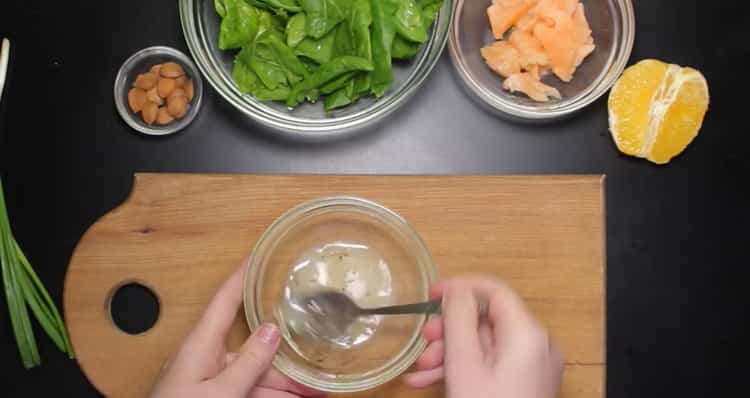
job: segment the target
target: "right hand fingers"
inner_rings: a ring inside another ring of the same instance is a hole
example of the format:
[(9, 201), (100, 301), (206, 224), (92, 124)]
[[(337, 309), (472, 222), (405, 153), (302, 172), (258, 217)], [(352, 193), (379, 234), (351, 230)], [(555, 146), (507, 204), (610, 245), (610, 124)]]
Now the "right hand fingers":
[(478, 299), (487, 302), (487, 316), (492, 326), (495, 340), (500, 343), (510, 340), (515, 336), (526, 334), (532, 329), (539, 329), (540, 327), (537, 322), (529, 312), (522, 300), (508, 285), (499, 280), (484, 276), (469, 276), (445, 280), (435, 285), (431, 290), (433, 295), (443, 293), (448, 289), (454, 289), (471, 291)]
[(416, 371), (405, 375), (403, 378), (403, 382), (410, 387), (419, 389), (428, 387), (441, 381), (444, 379), (444, 366), (440, 366), (433, 369)]
[(454, 379), (462, 378), (477, 370), (476, 366), (482, 364), (483, 356), (478, 330), (479, 322), (479, 314), (478, 303), (473, 291), (461, 285), (447, 285), (443, 292), (443, 302), (442, 309), (443, 329), (445, 344), (445, 368), (447, 377)]
[(429, 342), (435, 341), (443, 338), (443, 327), (442, 320), (439, 316), (431, 319), (423, 326), (422, 331), (422, 337)]
[(429, 344), (425, 350), (415, 362), (415, 370), (427, 370), (436, 368), (442, 365), (444, 356), (445, 348), (443, 340), (437, 340)]

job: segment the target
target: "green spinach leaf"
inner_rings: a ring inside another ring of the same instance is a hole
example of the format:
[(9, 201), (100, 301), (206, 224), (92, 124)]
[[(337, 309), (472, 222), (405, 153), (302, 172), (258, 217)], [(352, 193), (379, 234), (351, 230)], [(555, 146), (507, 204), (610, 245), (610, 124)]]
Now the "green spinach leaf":
[(326, 97), (324, 103), (324, 108), (328, 113), (334, 109), (348, 105), (355, 101), (356, 101), (357, 97), (354, 91), (354, 80), (349, 80), (347, 84)]
[[(418, 53), (421, 46), (420, 43), (408, 40), (399, 34), (395, 37), (392, 48), (392, 57), (395, 59), (408, 59), (412, 58)], [(420, 13), (422, 17), (425, 28), (429, 28), (433, 23), (438, 11), (443, 4), (443, 0), (423, 0), (416, 4), (420, 9)]]
[(306, 25), (306, 18), (305, 13), (301, 12), (294, 15), (288, 20), (285, 32), (286, 34), (286, 44), (290, 47), (294, 48), (305, 38), (306, 32), (305, 33)]
[(244, 0), (255, 8), (269, 11), (285, 19), (288, 17), (289, 13), (294, 13), (298, 12), (302, 9), (295, 0)]
[(223, 0), (214, 0), (214, 6), (215, 10), (220, 17), (223, 18), (226, 16), (226, 9)]
[(383, 95), (393, 81), (391, 48), (395, 35), (395, 28), (392, 17), (397, 7), (393, 0), (371, 0), (372, 18), (372, 59), (374, 68), (371, 79), (371, 93), (378, 97)]
[(296, 0), (256, 0), (264, 3), (270, 7), (275, 10), (285, 10), (294, 13), (301, 11), (302, 9)]
[(267, 31), (273, 31), (277, 33), (281, 34), (285, 31), (286, 21), (283, 17), (275, 14), (273, 14), (266, 10), (260, 9), (256, 9), (258, 16), (258, 35), (262, 34)]
[(300, 0), (302, 8), (305, 12), (307, 17), (306, 21), (307, 25), (306, 27), (307, 35), (317, 39), (321, 38), (329, 32), (344, 19), (344, 10), (339, 1), (346, 5), (349, 0)]
[(267, 47), (262, 46), (255, 49), (256, 50), (250, 58), (249, 65), (266, 87), (273, 90), (280, 86), (287, 85), (287, 74), (283, 67), (269, 51)]
[(233, 73), (233, 79), (237, 84), (240, 91), (245, 94), (250, 94), (259, 100), (263, 101), (270, 100), (282, 101), (288, 97), (290, 90), (287, 85), (281, 85), (272, 90), (267, 88), (260, 80), (257, 74), (247, 65), (243, 62), (236, 59), (234, 64)]
[(413, 58), (418, 52), (421, 46), (420, 43), (410, 41), (406, 39), (399, 35), (397, 35), (393, 41), (392, 50), (392, 58), (404, 60)]
[(403, 37), (411, 41), (422, 43), (426, 41), (428, 37), (427, 32), (420, 9), (414, 0), (398, 0), (399, 4), (393, 18), (396, 30)]
[(342, 75), (352, 71), (373, 71), (373, 64), (368, 60), (360, 57), (348, 56), (342, 56), (333, 59), (329, 62), (320, 66), (317, 71), (298, 84), (294, 85), (287, 100), (287, 105), (291, 107), (295, 106), (307, 95), (308, 91), (318, 88), (328, 82)]
[(423, 0), (418, 3), (424, 22), (425, 27), (429, 27), (434, 21), (436, 17), (438, 12), (442, 6), (444, 0)]
[(393, 82), (392, 59), (407, 59), (415, 56), (420, 48), (420, 43), (428, 40), (428, 30), (444, 0), (214, 0), (214, 8), (222, 19), (219, 34), (219, 47), (223, 49), (242, 49), (235, 57), (232, 76), (240, 91), (261, 100), (286, 101), (287, 105), (294, 106), (304, 100), (315, 101), (325, 94), (324, 108), (328, 111), (353, 103), (362, 95), (372, 94), (381, 97)]
[(259, 79), (256, 73), (249, 67), (250, 47), (247, 47), (235, 56), (233, 67), (232, 76), (240, 91), (245, 94), (252, 93), (257, 85), (259, 84)]
[[(372, 42), (370, 29), (372, 25), (372, 17), (371, 0), (353, 0), (349, 22), (354, 40), (355, 55), (359, 56), (372, 61)], [(365, 94), (370, 91), (371, 79), (372, 77), (370, 72), (359, 72), (354, 79), (353, 89), (356, 96)]]
[(334, 37), (333, 56), (335, 57), (347, 55), (354, 55), (354, 46), (352, 34), (347, 23), (340, 23), (334, 30)]
[(342, 75), (322, 85), (319, 89), (320, 93), (326, 95), (330, 94), (345, 86), (349, 84), (355, 76), (356, 76), (357, 72), (349, 72)]
[(283, 69), (289, 83), (292, 84), (302, 80), (308, 73), (307, 69), (294, 53), (292, 49), (287, 46), (282, 42), (281, 35), (276, 33), (268, 32), (257, 39), (256, 50), (264, 46), (269, 46), (273, 57)]
[(219, 36), (219, 48), (224, 50), (241, 48), (251, 41), (258, 31), (259, 21), (257, 10), (242, 0), (223, 0), (222, 3), (224, 7), (225, 15), (221, 22)]
[(253, 96), (262, 101), (283, 101), (289, 96), (290, 92), (290, 88), (285, 85), (280, 86), (275, 89), (271, 90), (261, 85), (252, 93)]
[(310, 59), (319, 64), (323, 64), (328, 62), (332, 59), (335, 35), (335, 31), (334, 30), (320, 39), (315, 39), (307, 37), (295, 47), (294, 51), (296, 55)]

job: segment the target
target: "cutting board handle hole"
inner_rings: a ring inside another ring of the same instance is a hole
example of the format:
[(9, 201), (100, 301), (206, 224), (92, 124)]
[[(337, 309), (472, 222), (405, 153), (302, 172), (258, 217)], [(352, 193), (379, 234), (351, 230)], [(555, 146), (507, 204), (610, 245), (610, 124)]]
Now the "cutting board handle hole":
[(151, 288), (146, 286), (146, 284), (139, 281), (125, 281), (115, 287), (109, 295), (108, 306), (107, 304), (110, 319), (116, 328), (130, 335), (141, 335), (152, 329), (159, 319), (160, 307), (160, 301), (158, 297)]

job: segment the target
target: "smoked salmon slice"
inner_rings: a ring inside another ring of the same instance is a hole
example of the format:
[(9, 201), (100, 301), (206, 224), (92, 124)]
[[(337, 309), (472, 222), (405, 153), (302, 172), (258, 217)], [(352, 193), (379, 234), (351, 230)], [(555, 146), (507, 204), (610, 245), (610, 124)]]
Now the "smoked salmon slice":
[(525, 68), (535, 65), (542, 66), (547, 66), (549, 63), (549, 57), (545, 52), (540, 41), (531, 34), (531, 33), (519, 30), (514, 30), (510, 35), (508, 41), (518, 52), (520, 65)]
[(541, 102), (548, 102), (551, 98), (560, 99), (561, 96), (558, 90), (541, 82), (541, 81), (531, 74), (527, 72), (523, 72), (509, 76), (503, 83), (503, 88), (510, 91), (511, 93), (519, 91), (525, 94), (534, 100)]
[(492, 31), (495, 39), (502, 39), (504, 35), (535, 3), (529, 0), (496, 0), (487, 10), (487, 12), (490, 22)]
[(520, 56), (517, 49), (505, 41), (498, 41), (489, 46), (485, 47), (480, 50), (482, 56), (489, 67), (501, 76), (506, 78), (510, 76), (521, 72)]
[(504, 88), (513, 92), (522, 92), (534, 100), (545, 101), (560, 97), (559, 90), (540, 81), (550, 71), (563, 82), (570, 82), (573, 78), (576, 70), (587, 57), (596, 49), (583, 4), (578, 0), (494, 0), (487, 10), (493, 35), (498, 41), (481, 49), (481, 54), (488, 66), (499, 75), (505, 78)]

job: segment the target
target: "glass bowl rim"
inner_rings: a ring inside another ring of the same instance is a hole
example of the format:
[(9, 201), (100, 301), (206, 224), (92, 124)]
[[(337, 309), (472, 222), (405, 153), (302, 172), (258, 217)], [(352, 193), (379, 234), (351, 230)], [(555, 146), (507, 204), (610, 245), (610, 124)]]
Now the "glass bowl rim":
[[(264, 270), (260, 265), (262, 259), (266, 257), (269, 247), (290, 228), (306, 215), (319, 210), (332, 207), (341, 207), (350, 209), (365, 210), (369, 215), (383, 219), (395, 225), (415, 246), (418, 258), (417, 265), (424, 276), (428, 286), (436, 281), (437, 271), (429, 250), (425, 243), (415, 230), (404, 218), (394, 211), (378, 203), (355, 196), (339, 195), (318, 198), (307, 201), (293, 207), (282, 214), (263, 232), (246, 262), (243, 286), (243, 298), (245, 318), (250, 330), (256, 330), (261, 324), (257, 311), (258, 302), (256, 285), (262, 278)], [(391, 381), (409, 368), (428, 345), (420, 333), (421, 328), (431, 317), (425, 316), (409, 341), (393, 359), (382, 366), (382, 371), (351, 382), (342, 382), (322, 380), (299, 368), (292, 361), (277, 354), (272, 362), (276, 368), (287, 376), (298, 382), (318, 390), (335, 393), (351, 393), (367, 390)]]
[[(143, 134), (158, 136), (170, 135), (180, 131), (190, 125), (197, 115), (202, 104), (203, 90), (202, 77), (198, 69), (189, 57), (175, 48), (164, 46), (151, 46), (137, 51), (125, 60), (120, 67), (116, 76), (113, 91), (114, 98), (117, 110), (122, 119), (133, 129)], [(139, 123), (126, 104), (124, 99), (127, 95), (127, 80), (133, 72), (134, 64), (153, 56), (165, 56), (175, 58), (182, 66), (187, 68), (195, 86), (193, 101), (190, 105), (190, 109), (185, 117), (161, 128), (155, 128)]]
[[(285, 116), (258, 100), (244, 101), (243, 96), (234, 85), (215, 70), (220, 69), (215, 58), (210, 53), (206, 37), (199, 35), (194, 6), (198, 0), (179, 0), (179, 9), (182, 28), (189, 50), (197, 62), (198, 67), (205, 75), (209, 83), (221, 97), (239, 111), (253, 120), (275, 131), (306, 138), (339, 136), (363, 128), (383, 119), (401, 106), (415, 94), (436, 66), (447, 43), (452, 21), (455, 0), (446, 0), (433, 24), (433, 30), (429, 40), (423, 44), (426, 48), (422, 57), (414, 60), (415, 65), (394, 96), (388, 98), (382, 97), (374, 101), (372, 105), (347, 116), (312, 120), (298, 117)], [(437, 34), (435, 28), (442, 23), (446, 24), (445, 32), (441, 35)], [(432, 57), (428, 56), (434, 49), (436, 55)]]
[(604, 95), (614, 84), (626, 67), (633, 49), (635, 36), (635, 15), (632, 0), (609, 0), (617, 5), (620, 14), (614, 16), (616, 26), (620, 27), (622, 39), (616, 43), (618, 51), (610, 57), (597, 78), (579, 94), (561, 102), (551, 109), (540, 109), (520, 104), (496, 95), (473, 79), (469, 68), (460, 52), (458, 33), (461, 25), (459, 21), (466, 0), (455, 0), (448, 46), (451, 59), (455, 70), (472, 96), (499, 113), (520, 120), (536, 121), (555, 120), (568, 116), (583, 109)]

